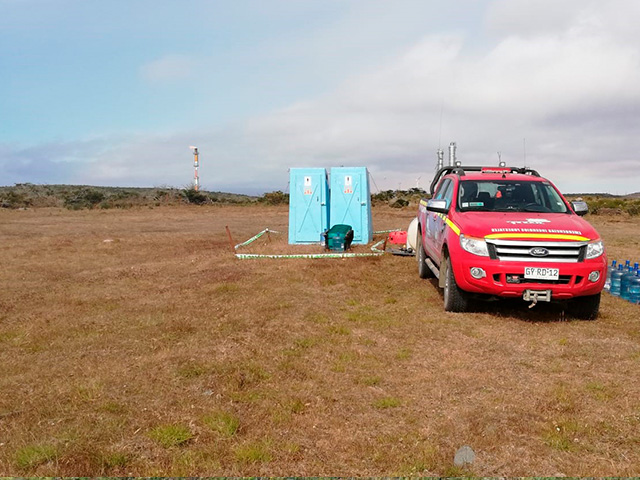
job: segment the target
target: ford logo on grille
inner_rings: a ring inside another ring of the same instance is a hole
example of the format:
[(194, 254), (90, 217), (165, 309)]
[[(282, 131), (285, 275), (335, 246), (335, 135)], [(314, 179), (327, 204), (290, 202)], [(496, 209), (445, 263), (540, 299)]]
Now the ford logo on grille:
[(549, 255), (549, 250), (545, 248), (541, 247), (534, 247), (529, 250), (530, 255), (537, 257), (544, 257)]

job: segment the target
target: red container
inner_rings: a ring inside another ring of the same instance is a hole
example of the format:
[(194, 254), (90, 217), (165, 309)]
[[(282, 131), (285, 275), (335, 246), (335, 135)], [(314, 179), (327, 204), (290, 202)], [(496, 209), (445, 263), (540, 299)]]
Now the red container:
[(394, 231), (389, 233), (389, 243), (395, 244), (404, 245), (407, 243), (407, 231)]

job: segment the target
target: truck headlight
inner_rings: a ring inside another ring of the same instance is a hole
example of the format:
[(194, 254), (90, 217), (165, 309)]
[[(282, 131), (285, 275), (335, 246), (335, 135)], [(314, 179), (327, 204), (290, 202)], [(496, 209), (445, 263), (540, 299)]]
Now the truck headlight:
[(482, 256), (489, 256), (487, 245), (484, 239), (477, 238), (471, 237), (467, 237), (461, 233), (460, 238), (460, 244), (464, 250), (475, 255)]
[(602, 241), (597, 241), (588, 243), (585, 257), (588, 259), (596, 258), (600, 256), (604, 253), (604, 246)]

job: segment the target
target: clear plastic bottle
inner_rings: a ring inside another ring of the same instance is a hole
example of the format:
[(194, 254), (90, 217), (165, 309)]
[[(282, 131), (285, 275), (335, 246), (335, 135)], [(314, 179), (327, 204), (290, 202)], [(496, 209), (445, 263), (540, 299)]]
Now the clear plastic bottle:
[(640, 270), (636, 270), (636, 275), (630, 280), (629, 287), (629, 296), (628, 300), (634, 304), (640, 304)]
[(618, 269), (612, 271), (611, 278), (611, 282), (610, 293), (615, 296), (620, 296), (621, 283), (621, 279), (623, 275), (623, 265), (618, 263)]
[(605, 291), (610, 291), (611, 283), (611, 275), (616, 268), (617, 261), (613, 260), (610, 266), (608, 266), (607, 271), (605, 285), (604, 287)]
[(629, 300), (629, 287), (631, 281), (635, 275), (633, 268), (629, 265), (625, 270), (621, 279), (620, 293), (620, 297), (626, 300)]

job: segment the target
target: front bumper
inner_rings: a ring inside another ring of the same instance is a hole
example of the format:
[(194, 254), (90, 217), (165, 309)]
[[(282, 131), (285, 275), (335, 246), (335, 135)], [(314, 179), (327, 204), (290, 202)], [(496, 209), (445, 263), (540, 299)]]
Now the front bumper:
[[(466, 253), (460, 252), (460, 256), (452, 262), (454, 275), (459, 288), (466, 291), (503, 297), (522, 297), (525, 290), (551, 290), (553, 300), (560, 300), (600, 293), (605, 285), (607, 262), (605, 256), (574, 263), (532, 263), (495, 260)], [(524, 278), (524, 269), (529, 266), (555, 268), (559, 268), (559, 280), (533, 280)], [(478, 279), (471, 276), (471, 270), (475, 267), (482, 268), (486, 273), (486, 277)], [(599, 278), (596, 282), (589, 280), (589, 275), (595, 271), (599, 271)]]

